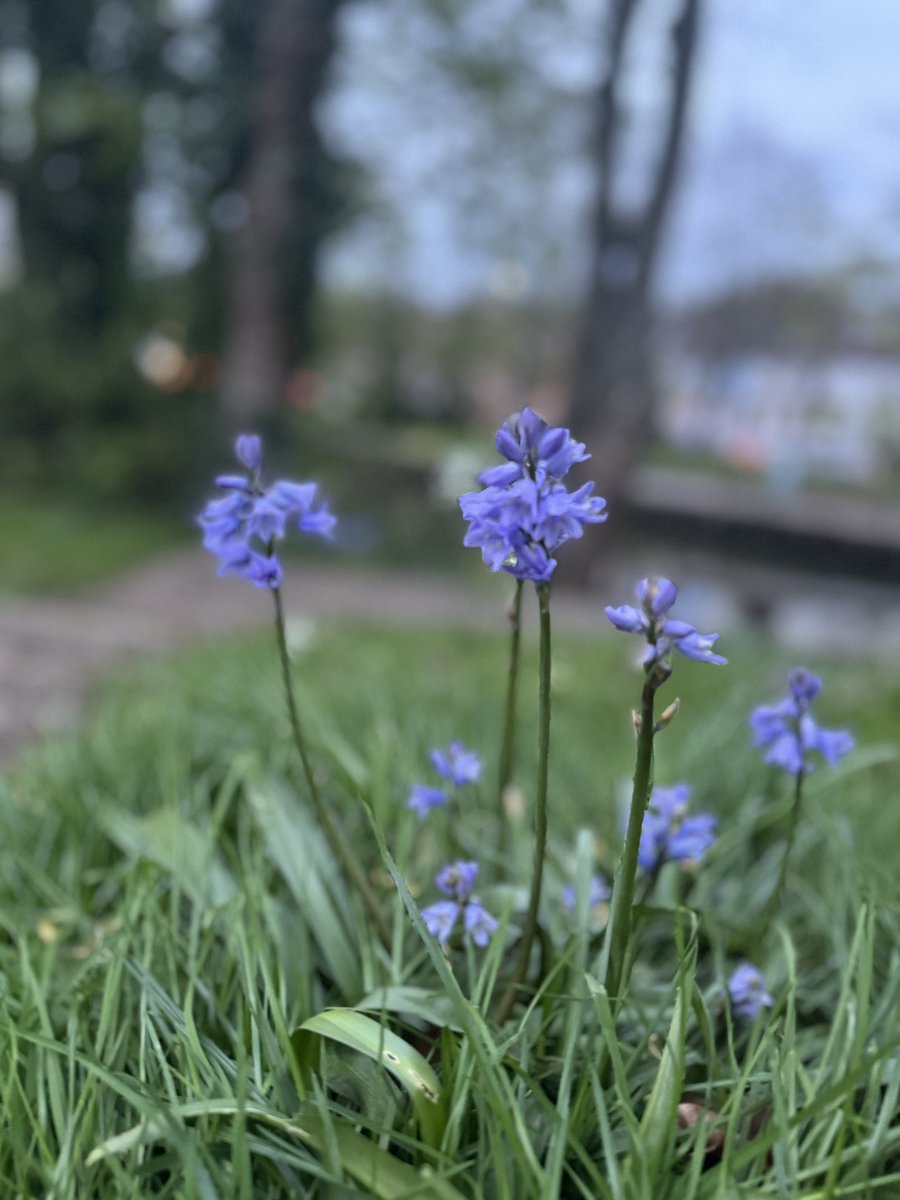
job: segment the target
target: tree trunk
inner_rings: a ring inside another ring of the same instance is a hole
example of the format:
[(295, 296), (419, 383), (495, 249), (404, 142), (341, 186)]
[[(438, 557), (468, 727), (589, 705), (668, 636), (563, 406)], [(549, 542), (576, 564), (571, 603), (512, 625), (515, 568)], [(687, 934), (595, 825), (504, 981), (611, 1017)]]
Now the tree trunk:
[[(248, 159), (240, 188), (248, 204), (248, 218), (236, 237), (230, 277), (226, 343), (223, 358), (222, 405), (228, 425), (249, 427), (257, 419), (281, 409), (298, 339), (297, 328), (305, 323), (312, 289), (312, 265), (294, 264), (291, 259), (306, 242), (303, 230), (313, 225), (309, 192), (324, 154), (314, 119), (314, 107), (324, 83), (333, 52), (336, 15), (342, 0), (267, 0), (258, 25), (256, 52), (258, 88)], [(297, 279), (305, 281), (298, 292)]]
[(668, 109), (652, 181), (643, 202), (627, 212), (616, 208), (614, 187), (620, 162), (627, 118), (620, 96), (624, 46), (640, 0), (614, 0), (608, 32), (608, 70), (597, 95), (596, 148), (600, 179), (593, 229), (593, 265), (575, 350), (570, 397), (570, 423), (580, 439), (587, 440), (593, 453), (589, 471), (613, 511), (622, 495), (629, 472), (650, 434), (654, 407), (654, 379), (650, 343), (652, 286), (662, 228), (672, 193), (682, 141), (695, 48), (700, 0), (683, 0), (671, 30), (674, 53), (674, 66)]

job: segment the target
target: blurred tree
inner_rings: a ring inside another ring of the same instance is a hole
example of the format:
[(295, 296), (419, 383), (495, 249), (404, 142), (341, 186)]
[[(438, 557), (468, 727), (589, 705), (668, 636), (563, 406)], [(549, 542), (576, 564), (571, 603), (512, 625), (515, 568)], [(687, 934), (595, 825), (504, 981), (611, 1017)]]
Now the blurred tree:
[[(45, 0), (39, 14), (14, 0), (0, 4), (0, 67), (3, 83), (0, 113), (0, 147), (6, 183), (15, 195), (21, 278), (3, 297), (0, 312), (0, 391), (6, 395), (2, 433), (8, 479), (30, 469), (43, 475), (61, 467), (103, 489), (120, 485), (123, 466), (109, 450), (115, 440), (132, 438), (137, 409), (131, 358), (139, 323), (137, 290), (128, 266), (132, 208), (141, 162), (141, 104), (149, 66), (156, 56), (156, 27), (150, 2), (73, 4), (63, 0)], [(105, 425), (110, 437), (103, 449), (85, 435), (88, 427)]]
[[(0, 450), (7, 478), (66, 479), (101, 494), (171, 495), (196, 467), (199, 422), (211, 419), (212, 358), (207, 354), (203, 371), (193, 371), (194, 351), (225, 353), (224, 408), (234, 424), (283, 407), (289, 370), (311, 345), (311, 307), (318, 245), (343, 212), (339, 166), (327, 153), (315, 123), (314, 105), (327, 81), (341, 0), (84, 0), (42, 0), (39, 12), (20, 0), (0, 0), (0, 151), (5, 185), (15, 200), (18, 275), (0, 296)], [(162, 376), (135, 370), (143, 345), (158, 334), (173, 359)]]
[(315, 106), (325, 84), (335, 48), (336, 22), (344, 0), (268, 0), (255, 6), (235, 0), (223, 7), (221, 22), (229, 61), (251, 71), (250, 101), (234, 174), (246, 207), (246, 219), (236, 235), (228, 285), (222, 396), (227, 419), (241, 425), (283, 406), (290, 370), (310, 347), (310, 304), (314, 287), (317, 250), (324, 236), (333, 228), (342, 207), (335, 160), (327, 153), (315, 119)]
[[(670, 81), (649, 121), (635, 118), (635, 100), (626, 96), (629, 43), (640, 39), (641, 55), (647, 55), (651, 34), (658, 42), (661, 32), (656, 14), (638, 0), (612, 0), (604, 33), (605, 71), (595, 98), (595, 154), (599, 177), (594, 219), (590, 276), (573, 363), (570, 416), (572, 424), (592, 445), (591, 475), (601, 481), (603, 494), (614, 504), (621, 494), (629, 469), (652, 431), (654, 388), (650, 335), (652, 287), (663, 227), (673, 190), (682, 142), (697, 41), (700, 0), (679, 0), (669, 32), (673, 58)], [(655, 154), (646, 146), (655, 133), (658, 139)], [(654, 20), (653, 26), (638, 26), (642, 15)]]

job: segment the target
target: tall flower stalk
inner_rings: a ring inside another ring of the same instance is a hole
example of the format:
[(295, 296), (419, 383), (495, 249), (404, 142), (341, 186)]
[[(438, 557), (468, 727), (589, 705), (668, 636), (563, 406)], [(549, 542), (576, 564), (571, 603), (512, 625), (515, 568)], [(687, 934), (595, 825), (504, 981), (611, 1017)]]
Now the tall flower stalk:
[(341, 836), (318, 785), (302, 729), (293, 684), (281, 592), (281, 588), (274, 588), (275, 624), (284, 691), (292, 735), (317, 819), (332, 851), (358, 893), (383, 944), (389, 947), (391, 943), (391, 929), (381, 910), (378, 900), (361, 863), (352, 850), (346, 838)]
[(610, 914), (604, 945), (604, 984), (614, 1006), (619, 1003), (627, 983), (629, 945), (632, 933), (635, 886), (645, 817), (651, 793), (654, 738), (669, 722), (677, 711), (678, 701), (668, 707), (657, 722), (655, 714), (656, 693), (672, 674), (671, 654), (675, 650), (694, 660), (721, 665), (727, 661), (712, 650), (718, 634), (703, 635), (689, 623), (668, 616), (677, 596), (677, 586), (666, 578), (647, 578), (637, 585), (636, 593), (640, 608), (627, 605), (606, 608), (606, 616), (618, 630), (641, 635), (648, 645), (643, 659), (644, 677), (639, 711), (634, 715), (637, 738), (632, 789), (625, 840), (614, 879)]
[(521, 615), (524, 580), (517, 580), (513, 599), (509, 611), (510, 635), (507, 680), (502, 736), (498, 766), (497, 794), (498, 854), (501, 858), (506, 851), (508, 826), (507, 795), (514, 775), (518, 680), (521, 638)]
[(272, 592), (275, 612), (275, 629), (290, 727), (317, 820), (334, 854), (359, 895), (383, 943), (390, 944), (391, 932), (364, 869), (345, 838), (341, 837), (316, 780), (301, 723), (292, 681), (281, 590), (283, 573), (274, 545), (285, 536), (290, 523), (300, 531), (330, 538), (336, 521), (324, 504), (316, 504), (317, 484), (279, 481), (265, 488), (261, 480), (262, 446), (257, 435), (241, 435), (236, 441), (236, 456), (247, 474), (221, 475), (214, 481), (224, 495), (210, 502), (197, 520), (203, 529), (203, 545), (220, 559), (219, 574), (232, 573)]
[(589, 458), (583, 444), (575, 441), (566, 429), (551, 426), (528, 407), (501, 426), (494, 443), (506, 462), (488, 470), (478, 477), (484, 488), (460, 497), (461, 512), (469, 524), (464, 544), (480, 548), (486, 565), (511, 574), (519, 583), (514, 603), (503, 737), (500, 752), (498, 799), (501, 845), (506, 818), (502, 798), (511, 777), (515, 731), (522, 584), (528, 580), (536, 585), (540, 614), (539, 715), (539, 755), (534, 814), (534, 844), (532, 878), (516, 966), (496, 1012), (498, 1022), (507, 1018), (527, 972), (538, 924), (547, 837), (547, 791), (549, 752), (551, 648), (550, 631), (550, 581), (557, 565), (555, 551), (568, 540), (582, 536), (584, 525), (606, 520), (605, 501), (594, 495), (591, 482), (570, 493), (561, 481), (573, 465)]
[(526, 977), (537, 930), (547, 843), (548, 823), (547, 801), (548, 797), (551, 706), (551, 634), (549, 585), (545, 584), (538, 588), (540, 616), (538, 761), (534, 815), (534, 840), (532, 874), (529, 897), (516, 964), (511, 978), (496, 1010), (496, 1020), (502, 1024), (510, 1013), (519, 989)]

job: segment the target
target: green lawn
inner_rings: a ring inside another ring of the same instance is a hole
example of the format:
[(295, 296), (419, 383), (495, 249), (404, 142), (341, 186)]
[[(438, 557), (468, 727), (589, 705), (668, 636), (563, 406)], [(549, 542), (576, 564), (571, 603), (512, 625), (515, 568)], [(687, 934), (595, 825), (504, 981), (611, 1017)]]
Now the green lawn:
[[(91, 1197), (397, 1197), (544, 1200), (548, 1197), (695, 1198), (900, 1195), (900, 885), (897, 880), (900, 687), (885, 662), (808, 662), (826, 681), (817, 714), (824, 725), (852, 728), (860, 747), (835, 770), (812, 775), (779, 921), (758, 946), (750, 932), (777, 875), (791, 782), (763, 767), (745, 729), (750, 707), (780, 697), (790, 661), (749, 639), (723, 646), (731, 665), (716, 669), (681, 659), (663, 697), (682, 697), (681, 713), (657, 741), (657, 783), (691, 782), (694, 809), (718, 816), (721, 838), (695, 877), (668, 867), (640, 920), (641, 942), (629, 1000), (614, 1025), (595, 970), (600, 943), (584, 912), (570, 923), (559, 904), (562, 883), (614, 868), (632, 753), (630, 709), (640, 694), (632, 640), (611, 632), (594, 640), (556, 638), (550, 794), (551, 852), (543, 915), (549, 982), (501, 1032), (489, 1022), (491, 988), (507, 967), (502, 935), (482, 951), (455, 945), (447, 958), (408, 908), (435, 902), (434, 872), (452, 856), (480, 860), (483, 902), (501, 915), (528, 883), (536, 649), (526, 647), (518, 773), (525, 816), (515, 822), (509, 855), (497, 860), (494, 787), (505, 665), (504, 637), (327, 625), (297, 632), (296, 676), (319, 778), (350, 843), (367, 859), (395, 932), (389, 953), (372, 938), (311, 818), (282, 707), (275, 651), (267, 640), (247, 639), (134, 671), (106, 692), (81, 735), (47, 743), (10, 771), (0, 805), (0, 1196)], [(455, 738), (484, 756), (485, 776), (451, 815), (438, 810), (422, 825), (404, 808), (410, 783), (429, 780), (428, 750)], [(751, 951), (777, 1000), (771, 1016), (750, 1029), (725, 1020), (720, 980)], [(708, 1120), (680, 1129), (674, 1109), (687, 1096), (707, 1105)], [(393, 860), (410, 890), (405, 903), (389, 878)], [(720, 1131), (725, 1152), (706, 1153), (711, 1130)], [(366, 807), (387, 844), (380, 855)], [(332, 1005), (356, 1011), (321, 1016)]]
[(175, 544), (186, 532), (174, 521), (138, 511), (123, 511), (120, 506), (97, 507), (57, 499), (25, 498), (17, 494), (0, 496), (0, 593), (15, 594), (64, 593), (102, 582), (146, 558)]

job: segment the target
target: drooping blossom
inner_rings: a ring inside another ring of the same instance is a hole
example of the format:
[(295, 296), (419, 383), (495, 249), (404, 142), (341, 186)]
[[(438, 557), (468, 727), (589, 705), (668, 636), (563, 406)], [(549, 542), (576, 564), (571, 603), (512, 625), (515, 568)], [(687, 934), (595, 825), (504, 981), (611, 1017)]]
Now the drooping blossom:
[[(430, 751), (430, 760), (436, 772), (456, 790), (480, 779), (482, 768), (481, 760), (475, 752), (468, 750), (454, 740), (446, 749), (437, 747)], [(446, 788), (417, 783), (412, 786), (406, 807), (416, 812), (420, 819), (424, 820), (432, 808), (445, 804), (451, 797)]]
[(765, 987), (765, 981), (760, 971), (749, 962), (743, 962), (735, 970), (730, 977), (727, 985), (733, 1011), (740, 1018), (750, 1021), (754, 1020), (763, 1007), (773, 1007), (774, 999)]
[(470, 783), (478, 782), (481, 776), (482, 764), (477, 754), (467, 750), (458, 742), (453, 741), (446, 750), (435, 748), (430, 752), (430, 759), (437, 773), (457, 787)]
[(795, 776), (812, 771), (808, 755), (817, 751), (832, 767), (856, 745), (851, 734), (843, 730), (828, 731), (820, 728), (808, 711), (821, 689), (821, 679), (801, 667), (790, 672), (788, 696), (776, 704), (759, 706), (750, 715), (749, 722), (757, 746), (766, 748), (765, 761)]
[(336, 522), (325, 504), (316, 502), (317, 484), (279, 480), (266, 489), (261, 480), (262, 446), (257, 435), (240, 435), (235, 444), (236, 457), (248, 473), (219, 475), (214, 482), (223, 494), (209, 502), (198, 520), (203, 532), (203, 546), (220, 559), (219, 574), (232, 573), (249, 580), (259, 587), (279, 588), (282, 577), (282, 568), (274, 549), (275, 542), (283, 539), (290, 528), (323, 537), (331, 537)]
[(436, 903), (422, 910), (422, 916), (428, 931), (442, 943), (446, 943), (461, 917), (464, 933), (478, 947), (485, 947), (498, 926), (496, 919), (484, 908), (477, 896), (472, 894), (478, 875), (478, 863), (469, 861), (458, 861), (444, 866), (436, 877), (435, 882), (440, 891), (450, 898)]
[(639, 865), (648, 872), (656, 871), (667, 861), (683, 862), (700, 860), (715, 841), (716, 818), (708, 814), (687, 815), (690, 787), (685, 784), (678, 784), (671, 787), (657, 787), (653, 789), (648, 806), (643, 818), (638, 854)]
[(648, 646), (643, 661), (646, 667), (666, 660), (673, 649), (696, 661), (724, 665), (728, 660), (712, 650), (719, 634), (702, 634), (692, 625), (668, 615), (677, 598), (678, 588), (671, 580), (661, 577), (643, 579), (636, 585), (636, 593), (640, 606), (622, 605), (617, 607), (607, 606), (605, 612), (608, 619), (620, 631), (638, 634), (645, 638)]
[(459, 500), (463, 518), (470, 523), (463, 544), (480, 548), (485, 562), (493, 571), (504, 570), (519, 579), (541, 584), (549, 582), (558, 563), (552, 554), (567, 540), (583, 536), (583, 525), (606, 521), (605, 500), (593, 495), (593, 483), (586, 483), (572, 493), (560, 482), (572, 466), (589, 458), (582, 443), (575, 442), (567, 429), (551, 426), (529, 407), (501, 426), (494, 443), (507, 462), (484, 472), (478, 477), (484, 490), (465, 494)]
[(445, 789), (432, 787), (422, 784), (415, 784), (411, 787), (407, 807), (416, 812), (420, 819), (424, 819), (433, 808), (441, 806), (446, 803), (447, 797)]

